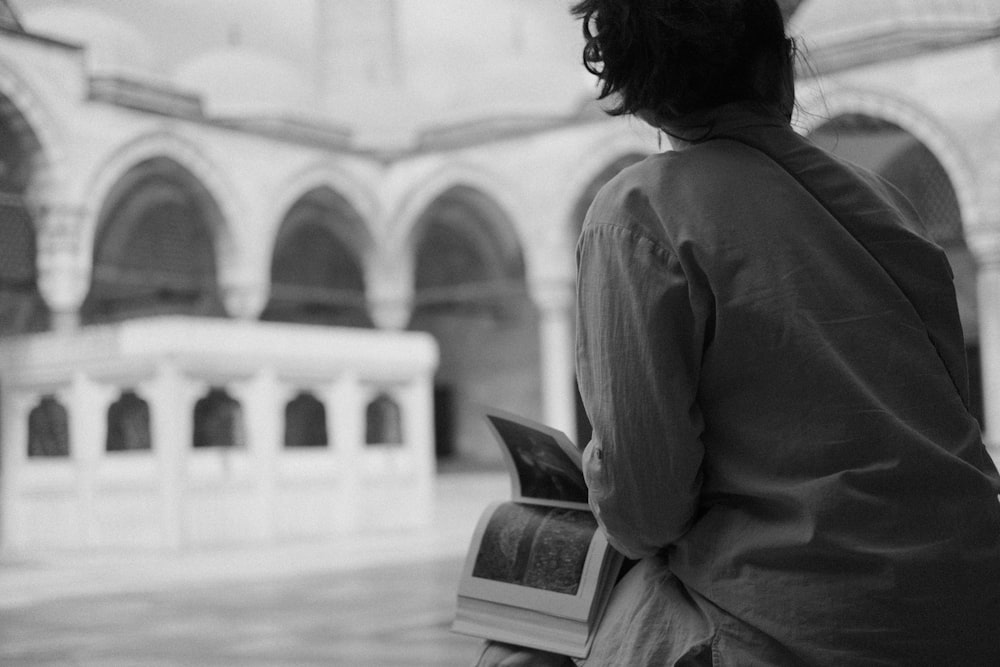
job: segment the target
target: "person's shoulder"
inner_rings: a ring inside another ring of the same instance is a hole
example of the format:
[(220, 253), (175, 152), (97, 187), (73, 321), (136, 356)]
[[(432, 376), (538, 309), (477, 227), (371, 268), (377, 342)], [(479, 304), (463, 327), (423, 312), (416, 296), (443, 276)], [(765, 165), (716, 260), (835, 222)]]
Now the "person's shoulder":
[(710, 207), (706, 203), (736, 202), (740, 191), (746, 188), (746, 172), (753, 167), (748, 156), (730, 146), (721, 146), (716, 142), (705, 142), (685, 149), (652, 154), (620, 171), (600, 189), (590, 207), (584, 229), (598, 225), (642, 230), (644, 234), (665, 242), (688, 227), (697, 226)]
[(613, 177), (599, 190), (594, 203), (621, 207), (624, 202), (649, 199), (654, 202), (675, 189), (670, 186), (697, 175), (694, 173), (708, 168), (712, 158), (707, 159), (701, 155), (701, 151), (687, 150), (683, 151), (670, 151), (648, 155), (643, 159), (624, 168)]
[(670, 153), (657, 153), (649, 156), (621, 170), (599, 189), (590, 206), (583, 227), (583, 234), (597, 233), (600, 228), (612, 233), (624, 233), (626, 238), (639, 236), (654, 240), (659, 244), (665, 241), (662, 214), (662, 191), (659, 183), (662, 170), (676, 158)]

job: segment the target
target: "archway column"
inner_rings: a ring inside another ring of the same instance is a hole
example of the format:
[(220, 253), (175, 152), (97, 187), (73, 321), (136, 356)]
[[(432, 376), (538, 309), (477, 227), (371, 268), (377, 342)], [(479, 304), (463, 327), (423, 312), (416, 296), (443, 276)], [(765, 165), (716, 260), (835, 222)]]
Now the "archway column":
[(553, 278), (542, 280), (530, 286), (532, 297), (539, 311), (539, 323), (542, 397), (543, 401), (543, 420), (546, 424), (561, 430), (575, 439), (576, 422), (575, 375), (575, 334), (573, 316), (575, 290), (573, 278)]
[(228, 279), (222, 282), (220, 289), (225, 309), (230, 316), (236, 319), (249, 321), (258, 319), (266, 306), (270, 293), (270, 286), (269, 281), (252, 277), (248, 279)]
[(58, 331), (73, 331), (79, 327), (81, 307), (90, 288), (91, 253), (82, 246), (80, 233), (85, 212), (81, 209), (66, 207), (52, 207), (41, 216), (37, 263), (39, 292), (52, 313), (52, 328)]
[(414, 306), (414, 289), (412, 256), (406, 255), (398, 258), (394, 261), (387, 259), (366, 263), (366, 296), (367, 306), (371, 319), (378, 328), (393, 331), (406, 329), (412, 317)]
[(983, 390), (984, 438), (994, 460), (1000, 465), (1000, 228), (968, 235), (968, 242), (978, 264), (977, 293), (979, 313), (979, 337)]

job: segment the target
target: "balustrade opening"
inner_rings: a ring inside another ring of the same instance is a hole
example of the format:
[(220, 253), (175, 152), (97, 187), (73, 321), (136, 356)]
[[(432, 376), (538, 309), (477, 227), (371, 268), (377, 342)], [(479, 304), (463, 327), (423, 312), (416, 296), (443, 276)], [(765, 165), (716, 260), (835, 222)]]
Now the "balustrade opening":
[(398, 445), (403, 443), (402, 432), (401, 412), (397, 403), (387, 393), (380, 393), (366, 408), (366, 445)]
[(329, 445), (326, 410), (322, 402), (308, 392), (302, 392), (285, 405), (285, 421), (284, 444), (285, 448), (306, 447), (325, 447)]
[(28, 457), (68, 457), (70, 453), (69, 442), (68, 414), (66, 409), (54, 395), (45, 395), (40, 400), (38, 404), (30, 411), (28, 421)]
[(193, 448), (229, 448), (245, 446), (245, 429), (243, 420), (242, 405), (222, 388), (214, 387), (195, 404), (194, 415)]
[(108, 408), (107, 419), (106, 451), (148, 450), (152, 448), (150, 426), (150, 411), (148, 403), (137, 395), (133, 390), (128, 389), (123, 391), (119, 399)]

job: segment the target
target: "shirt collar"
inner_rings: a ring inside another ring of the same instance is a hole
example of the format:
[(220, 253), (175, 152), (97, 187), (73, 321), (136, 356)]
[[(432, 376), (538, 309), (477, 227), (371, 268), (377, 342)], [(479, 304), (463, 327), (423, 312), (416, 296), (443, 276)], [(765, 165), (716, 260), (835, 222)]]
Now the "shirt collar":
[(705, 110), (691, 113), (679, 119), (663, 124), (662, 129), (668, 134), (691, 143), (698, 143), (715, 137), (727, 135), (744, 128), (765, 126), (788, 127), (791, 122), (776, 108), (745, 102), (736, 102)]

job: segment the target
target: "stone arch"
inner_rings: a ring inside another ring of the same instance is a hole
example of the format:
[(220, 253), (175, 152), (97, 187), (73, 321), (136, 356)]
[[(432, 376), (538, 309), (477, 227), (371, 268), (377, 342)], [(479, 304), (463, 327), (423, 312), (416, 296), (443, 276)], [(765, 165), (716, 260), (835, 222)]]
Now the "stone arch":
[[(500, 283), (496, 286), (505, 290), (507, 281), (523, 282), (525, 278), (525, 261), (520, 240), (515, 230), (513, 222), (501, 206), (483, 191), (467, 185), (454, 185), (435, 196), (413, 226), (408, 245), (415, 254), (415, 290), (418, 304), (424, 291), (458, 289), (471, 284)], [(454, 252), (449, 256), (439, 257), (430, 264), (423, 261), (428, 253), (438, 253), (443, 250)], [(466, 298), (458, 293), (457, 298)]]
[(466, 162), (434, 163), (425, 176), (392, 186), (390, 190), (401, 194), (388, 200), (380, 228), (380, 238), (369, 264), (369, 294), (374, 308), (381, 309), (386, 306), (380, 319), (386, 319), (393, 328), (404, 328), (410, 317), (410, 304), (414, 297), (415, 245), (419, 240), (421, 219), (432, 204), (445, 192), (460, 190), (478, 193), (496, 214), (493, 219), (502, 222), (498, 228), (506, 238), (521, 246), (524, 230), (516, 223), (527, 218), (521, 209), (523, 197), (519, 197), (517, 189), (501, 175)]
[(39, 224), (42, 213), (39, 206), (30, 201), (32, 187), (38, 180), (40, 171), (44, 173), (47, 160), (39, 137), (30, 122), (13, 101), (0, 92), (0, 144), (3, 148), (0, 158), (0, 334), (15, 334), (43, 330), (48, 327), (49, 313), (39, 289)]
[[(321, 189), (327, 189), (337, 194), (352, 209), (363, 224), (367, 237), (366, 252), (376, 245), (377, 232), (375, 226), (382, 218), (381, 204), (373, 191), (363, 183), (360, 177), (324, 162), (310, 165), (293, 174), (274, 190), (271, 199), (272, 203), (266, 211), (264, 219), (277, 232), (291, 208), (307, 193)], [(267, 250), (269, 257), (273, 252), (273, 246)]]
[(850, 87), (834, 87), (820, 91), (810, 91), (801, 96), (793, 125), (804, 134), (809, 134), (825, 123), (839, 116), (857, 114), (888, 121), (906, 131), (927, 147), (941, 163), (953, 186), (959, 203), (964, 231), (968, 236), (981, 224), (983, 212), (974, 164), (957, 139), (952, 136), (945, 124), (914, 101), (882, 92)]
[(431, 333), (439, 344), (440, 360), (435, 379), (436, 450), (442, 458), (481, 461), (498, 459), (481, 416), (479, 405), (489, 404), (540, 418), (541, 393), (540, 346), (537, 311), (528, 292), (526, 264), (521, 242), (509, 210), (489, 192), (462, 182), (452, 182), (423, 199), (424, 207), (409, 226), (405, 246), (412, 254), (414, 305), (410, 328)]
[(60, 201), (58, 191), (65, 182), (64, 168), (67, 163), (63, 133), (40, 98), (17, 72), (11, 69), (8, 62), (0, 60), (0, 100), (5, 100), (5, 107), (15, 110), (36, 139), (38, 148), (32, 166), (32, 180), (25, 190), (26, 202), (33, 215), (41, 215), (44, 206), (49, 206), (55, 201)]
[(260, 319), (347, 326), (372, 327), (372, 322), (368, 315), (365, 284), (365, 265), (374, 245), (371, 234), (360, 214), (343, 196), (324, 184), (304, 193), (289, 207), (274, 238), (270, 266), (270, 297)]
[(169, 157), (151, 157), (136, 164), (108, 191), (97, 217), (98, 225), (94, 235), (91, 288), (81, 310), (85, 322), (113, 321), (147, 314), (176, 313), (221, 316), (225, 314), (219, 289), (215, 230), (223, 228), (222, 214), (211, 195), (191, 172)]
[(460, 188), (481, 194), (511, 224), (510, 229), (515, 232), (521, 242), (517, 221), (525, 219), (521, 209), (521, 199), (516, 188), (501, 175), (470, 164), (452, 163), (434, 169), (432, 175), (407, 187), (406, 193), (392, 209), (389, 219), (393, 221), (392, 229), (386, 230), (385, 247), (390, 255), (410, 253), (417, 233), (416, 229), (421, 217), (432, 203), (445, 193)]
[(83, 203), (84, 218), (81, 222), (81, 246), (93, 249), (104, 204), (112, 190), (135, 166), (154, 159), (169, 159), (190, 173), (221, 213), (213, 221), (213, 235), (220, 281), (228, 285), (230, 276), (240, 274), (242, 261), (251, 254), (242, 245), (235, 226), (239, 221), (247, 221), (249, 214), (242, 203), (246, 198), (240, 196), (226, 174), (194, 141), (170, 131), (163, 130), (141, 135), (122, 145), (105, 157), (89, 177), (80, 181), (80, 190), (74, 199)]

